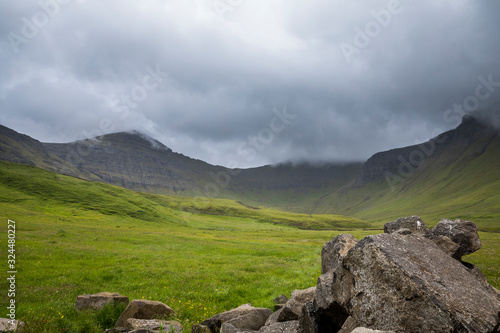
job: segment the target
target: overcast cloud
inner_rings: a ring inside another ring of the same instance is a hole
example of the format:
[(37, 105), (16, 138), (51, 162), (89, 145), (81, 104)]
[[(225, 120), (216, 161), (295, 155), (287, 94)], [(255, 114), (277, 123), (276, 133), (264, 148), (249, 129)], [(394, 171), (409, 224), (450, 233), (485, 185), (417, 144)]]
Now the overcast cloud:
[(134, 129), (154, 137), (177, 152), (215, 164), (236, 167), (247, 167), (292, 160), (329, 161), (365, 160), (376, 152), (427, 140), (439, 133), (457, 126), (462, 112), (486, 107), (497, 102), (500, 91), (500, 2), (495, 0), (473, 1), (399, 0), (337, 0), (143, 0), (57, 0), (23, 1), (8, 0), (0, 2), (0, 123), (44, 142), (69, 142), (90, 136)]

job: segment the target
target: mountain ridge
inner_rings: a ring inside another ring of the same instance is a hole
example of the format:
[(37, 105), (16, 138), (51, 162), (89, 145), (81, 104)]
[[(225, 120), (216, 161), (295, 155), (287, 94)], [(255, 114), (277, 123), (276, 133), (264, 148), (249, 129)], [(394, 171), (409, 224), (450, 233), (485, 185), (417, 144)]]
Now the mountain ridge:
[[(420, 144), (376, 153), (365, 162), (313, 164), (291, 162), (246, 169), (231, 169), (214, 165), (174, 152), (160, 142), (137, 131), (115, 133), (70, 143), (43, 143), (2, 126), (0, 130), (0, 159), (20, 163), (29, 164), (68, 175), (92, 181), (99, 181), (142, 192), (200, 197), (213, 197), (237, 200), (249, 205), (271, 207), (297, 212), (312, 213), (339, 213), (362, 218), (385, 218), (394, 214), (411, 215), (418, 212), (411, 211), (411, 202), (416, 207), (422, 203), (414, 198), (427, 195), (423, 188), (437, 198), (436, 190), (439, 184), (459, 179), (475, 194), (485, 193), (496, 198), (499, 191), (490, 189), (485, 192), (489, 185), (480, 179), (488, 178), (491, 184), (500, 184), (500, 147), (499, 130), (477, 115), (465, 116), (458, 127)], [(496, 205), (491, 203), (484, 211), (494, 217), (497, 213)], [(468, 194), (451, 182), (449, 187), (454, 188), (458, 197), (464, 197)], [(478, 173), (486, 167), (476, 164), (480, 159), (483, 164), (491, 165), (487, 175)], [(400, 197), (406, 197), (409, 203), (400, 203), (398, 207), (391, 207), (391, 203), (400, 202)], [(444, 199), (453, 201), (453, 194), (445, 191)], [(480, 204), (464, 202), (473, 206)]]

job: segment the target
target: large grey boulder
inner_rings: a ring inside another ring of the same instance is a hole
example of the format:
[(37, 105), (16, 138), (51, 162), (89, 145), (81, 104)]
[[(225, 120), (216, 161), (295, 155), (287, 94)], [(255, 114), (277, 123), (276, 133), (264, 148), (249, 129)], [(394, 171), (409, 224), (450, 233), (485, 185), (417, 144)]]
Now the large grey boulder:
[(476, 279), (463, 264), (456, 260), (450, 260), (449, 256), (438, 248), (430, 239), (413, 234), (405, 235), (393, 233), (365, 237), (354, 246), (344, 258), (342, 266), (337, 267), (326, 280), (331, 289), (327, 296), (332, 298), (332, 305), (342, 307), (361, 326), (372, 329), (401, 332), (492, 332), (499, 323), (500, 302), (497, 296)]
[(167, 317), (173, 313), (172, 309), (163, 303), (157, 301), (143, 300), (132, 300), (116, 322), (115, 327), (128, 327), (128, 319), (132, 318), (139, 319), (155, 319)]
[(334, 269), (351, 248), (356, 244), (357, 240), (356, 238), (349, 234), (340, 234), (331, 240), (327, 242), (323, 245), (321, 259), (321, 275), (329, 271)]
[(115, 305), (120, 304), (124, 304), (125, 306), (129, 304), (129, 298), (118, 293), (104, 292), (99, 293), (90, 295), (90, 294), (81, 295), (77, 296), (75, 308), (76, 311), (87, 310), (85, 309), (99, 310), (103, 308), (107, 303)]
[(384, 233), (393, 234), (391, 233), (410, 234), (415, 234), (425, 236), (430, 234), (430, 231), (426, 225), (423, 221), (419, 216), (412, 216), (408, 217), (401, 217), (394, 221), (386, 223), (384, 226)]
[(289, 321), (298, 320), (300, 315), (302, 311), (302, 307), (308, 302), (313, 302), (316, 289), (316, 287), (312, 287), (307, 289), (301, 290), (294, 290), (291, 295), (288, 301), (282, 309), (278, 317), (278, 322), (282, 322)]
[(449, 251), (452, 257), (458, 260), (461, 260), (462, 256), (470, 254), (480, 249), (481, 248), (481, 244), (478, 233), (478, 228), (473, 222), (460, 219), (455, 220), (443, 219), (431, 230), (433, 238), (446, 237), (457, 245), (454, 249)]

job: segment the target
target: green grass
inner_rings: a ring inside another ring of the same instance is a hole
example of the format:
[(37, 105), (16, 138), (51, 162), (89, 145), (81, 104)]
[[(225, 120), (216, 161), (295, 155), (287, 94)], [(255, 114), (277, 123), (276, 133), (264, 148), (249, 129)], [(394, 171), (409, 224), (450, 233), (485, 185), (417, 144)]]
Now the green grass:
[[(16, 221), (16, 311), (18, 319), (27, 322), (28, 332), (100, 332), (116, 319), (116, 310), (106, 309), (100, 313), (88, 312), (76, 313), (74, 308), (77, 295), (106, 291), (117, 292), (132, 299), (149, 299), (163, 302), (175, 310), (174, 319), (179, 320), (189, 333), (190, 325), (245, 303), (272, 308), (272, 299), (283, 293), (288, 296), (293, 290), (314, 286), (320, 273), (321, 251), (323, 243), (342, 232), (349, 232), (359, 239), (375, 231), (360, 229), (371, 225), (357, 219), (332, 215), (326, 216), (285, 213), (226, 200), (162, 196), (133, 192), (117, 187), (70, 178), (23, 165), (0, 163), (0, 231), (5, 242), (0, 248), (0, 258), (7, 258), (7, 219)], [(499, 256), (500, 234), (480, 233), (485, 247), (467, 259), (480, 267), (494, 286), (500, 287)], [(9, 300), (6, 292), (0, 294), (0, 307), (5, 309)], [(4, 272), (0, 289), (8, 290)], [(330, 228), (338, 230), (308, 230), (299, 228), (321, 229)]]

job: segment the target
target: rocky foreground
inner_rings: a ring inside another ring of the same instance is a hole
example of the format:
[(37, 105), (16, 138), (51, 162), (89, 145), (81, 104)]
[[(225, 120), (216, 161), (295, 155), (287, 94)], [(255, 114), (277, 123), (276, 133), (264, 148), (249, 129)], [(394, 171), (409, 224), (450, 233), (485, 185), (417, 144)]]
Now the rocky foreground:
[[(473, 253), (481, 247), (476, 224), (462, 220), (441, 220), (431, 231), (419, 217), (413, 216), (386, 223), (383, 234), (368, 236), (358, 241), (350, 234), (341, 234), (324, 244), (322, 251), (321, 275), (316, 286), (303, 290), (295, 290), (288, 300), (284, 295), (276, 300), (278, 304), (274, 313), (269, 309), (259, 308), (246, 304), (208, 319), (192, 327), (192, 333), (257, 333), (335, 333), (392, 332), (446, 332), (453, 333), (472, 332), (477, 333), (500, 332), (500, 292), (491, 286), (480, 270), (473, 265), (462, 261), (462, 256)], [(182, 332), (183, 328), (179, 322), (154, 319), (168, 317), (174, 311), (162, 302), (142, 300), (129, 301), (127, 297), (109, 293), (78, 296), (76, 309), (101, 308), (108, 302), (129, 304), (113, 328), (105, 331), (109, 333), (124, 332), (133, 333)]]

